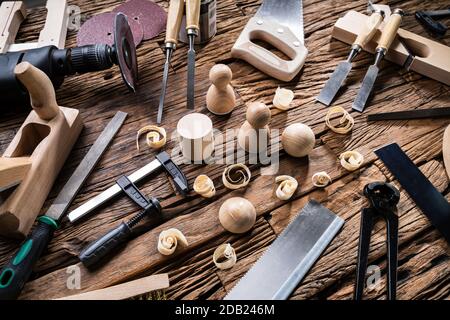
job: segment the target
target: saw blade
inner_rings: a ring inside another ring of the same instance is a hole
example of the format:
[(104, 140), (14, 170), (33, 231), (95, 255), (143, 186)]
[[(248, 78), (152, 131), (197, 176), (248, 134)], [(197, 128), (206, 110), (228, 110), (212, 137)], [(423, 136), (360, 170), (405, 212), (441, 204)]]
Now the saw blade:
[(352, 63), (347, 61), (341, 61), (321, 91), (319, 95), (316, 100), (328, 106), (330, 105), (337, 92), (338, 92), (348, 75), (352, 67)]
[(288, 27), (301, 42), (304, 43), (304, 30), (303, 11), (302, 0), (264, 0), (261, 6), (255, 15), (255, 17), (271, 19), (276, 20), (280, 24)]
[(287, 299), (344, 224), (344, 220), (336, 215), (316, 201), (311, 200), (279, 236), (264, 254), (229, 293), (224, 300), (278, 300)]

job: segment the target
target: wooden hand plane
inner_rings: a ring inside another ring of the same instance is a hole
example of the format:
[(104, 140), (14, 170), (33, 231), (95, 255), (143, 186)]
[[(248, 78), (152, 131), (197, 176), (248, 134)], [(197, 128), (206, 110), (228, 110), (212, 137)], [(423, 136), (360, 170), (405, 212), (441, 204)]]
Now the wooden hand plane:
[[(58, 106), (53, 85), (45, 73), (27, 62), (22, 62), (15, 67), (15, 74), (17, 78), (29, 92), (32, 110), (0, 159), (0, 191), (11, 193), (4, 199), (0, 198), (0, 234), (6, 236), (20, 238), (25, 236), (29, 232), (45, 201), (52, 187), (54, 182), (80, 133), (83, 125), (79, 110)], [(15, 189), (10, 188), (16, 185)]]

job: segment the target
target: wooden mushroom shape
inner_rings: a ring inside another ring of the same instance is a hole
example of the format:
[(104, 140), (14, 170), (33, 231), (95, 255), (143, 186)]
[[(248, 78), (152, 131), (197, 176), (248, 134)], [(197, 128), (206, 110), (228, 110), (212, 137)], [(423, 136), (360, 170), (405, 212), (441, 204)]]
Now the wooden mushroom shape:
[(231, 69), (227, 66), (223, 64), (218, 64), (211, 68), (209, 75), (212, 84), (208, 90), (206, 98), (206, 104), (209, 111), (215, 114), (220, 115), (224, 115), (230, 113), (235, 107), (236, 103), (235, 94), (233, 88), (230, 83), (232, 79), (232, 73)]
[(6, 199), (0, 201), (0, 234), (12, 237), (24, 237), (29, 231), (52, 187), (54, 182), (80, 133), (82, 129), (83, 124), (78, 110), (69, 108), (59, 107), (56, 101), (54, 88), (50, 80), (45, 73), (28, 63), (24, 62), (17, 65), (15, 69), (15, 75), (29, 92), (31, 104), (33, 109), (28, 116), (0, 159), (0, 189), (7, 188), (19, 183)]

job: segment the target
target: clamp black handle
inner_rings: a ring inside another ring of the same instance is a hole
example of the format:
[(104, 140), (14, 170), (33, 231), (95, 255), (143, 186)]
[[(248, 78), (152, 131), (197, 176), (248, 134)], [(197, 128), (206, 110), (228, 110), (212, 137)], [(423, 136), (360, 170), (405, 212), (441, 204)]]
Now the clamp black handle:
[(174, 181), (176, 189), (184, 196), (188, 194), (190, 189), (188, 183), (188, 181), (186, 177), (179, 167), (174, 163), (166, 152), (162, 152), (156, 156), (156, 157), (167, 172), (170, 174)]

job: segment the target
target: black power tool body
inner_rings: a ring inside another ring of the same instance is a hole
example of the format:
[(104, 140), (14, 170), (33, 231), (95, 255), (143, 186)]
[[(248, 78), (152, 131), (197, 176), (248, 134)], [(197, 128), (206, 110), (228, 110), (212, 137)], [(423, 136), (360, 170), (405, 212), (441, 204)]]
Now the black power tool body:
[[(65, 76), (109, 69), (114, 65), (119, 65), (123, 80), (129, 89), (134, 92), (136, 88), (138, 73), (136, 50), (133, 39), (132, 33), (125, 15), (121, 13), (118, 13), (115, 20), (115, 43), (111, 46), (103, 44), (88, 45), (74, 48), (60, 49), (54, 46), (47, 46), (28, 50), (20, 52), (9, 52), (4, 54), (0, 54), (0, 95), (2, 98), (0, 105), (0, 113), (8, 113), (21, 110), (25, 106), (30, 106), (29, 95), (26, 90), (15, 76), (14, 70), (17, 64), (24, 62), (28, 62), (43, 71), (51, 80), (55, 88), (59, 88), (63, 83)], [(15, 110), (10, 110), (12, 106)]]

